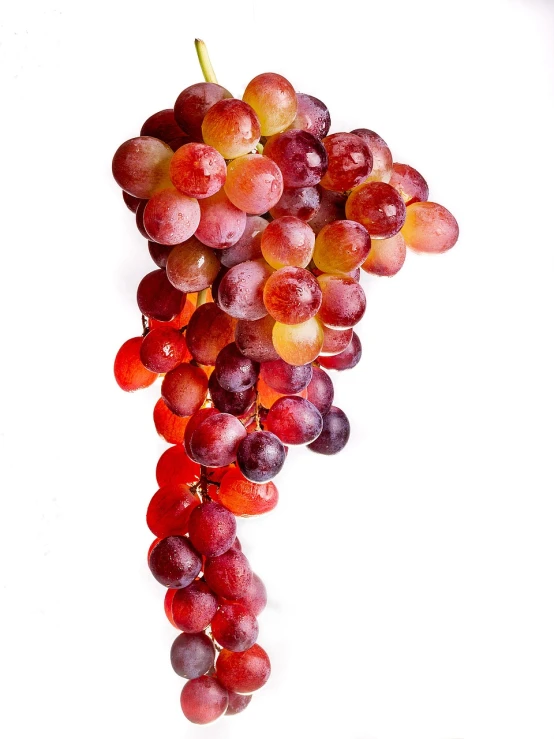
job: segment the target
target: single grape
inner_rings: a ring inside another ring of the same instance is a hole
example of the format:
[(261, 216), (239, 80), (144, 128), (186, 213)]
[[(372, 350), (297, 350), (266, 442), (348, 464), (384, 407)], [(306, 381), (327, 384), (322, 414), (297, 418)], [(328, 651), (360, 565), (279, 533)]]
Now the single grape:
[(185, 293), (198, 292), (210, 286), (219, 272), (220, 264), (214, 252), (193, 236), (187, 241), (174, 247), (168, 258), (166, 269), (168, 279), (175, 288)]
[(167, 327), (169, 328), (157, 328), (150, 331), (143, 339), (140, 349), (140, 357), (143, 364), (153, 372), (162, 373), (168, 372), (182, 362), (186, 354), (187, 349), (185, 339), (181, 332), (176, 329)]
[(170, 144), (174, 140), (184, 135), (184, 131), (179, 126), (176, 122), (173, 109), (164, 109), (150, 116), (144, 123), (141, 128), (140, 135), (153, 137), (159, 139), (165, 143)]
[(180, 630), (189, 634), (202, 632), (211, 622), (216, 612), (218, 605), (217, 599), (206, 583), (200, 580), (196, 580), (186, 587), (175, 591), (172, 597), (170, 607), (171, 622)]
[(191, 457), (200, 464), (209, 467), (220, 467), (235, 462), (238, 446), (247, 433), (241, 422), (234, 415), (223, 413), (218, 413), (203, 420), (193, 432), (190, 439), (190, 449)]
[(187, 538), (183, 536), (168, 536), (157, 543), (151, 551), (148, 560), (149, 567), (155, 579), (163, 585), (170, 588), (184, 588), (192, 583), (202, 568), (202, 562), (199, 556), (192, 548)]
[(241, 597), (247, 592), (252, 580), (252, 572), (249, 562), (241, 551), (232, 548), (223, 554), (217, 557), (206, 559), (204, 571), (204, 577), (209, 587), (218, 595), (230, 600)]
[(350, 433), (350, 425), (347, 417), (340, 408), (332, 406), (323, 419), (323, 428), (321, 434), (315, 441), (308, 445), (308, 448), (315, 452), (326, 455), (332, 455), (341, 451), (346, 445), (349, 439)]
[(151, 386), (158, 377), (157, 373), (151, 371), (145, 367), (141, 360), (140, 353), (142, 342), (142, 337), (135, 337), (128, 340), (121, 346), (116, 355), (114, 363), (114, 374), (116, 381), (120, 388), (128, 392), (134, 391)]
[[(312, 378), (307, 388), (307, 398), (319, 411), (321, 415), (325, 417), (332, 405), (334, 397), (334, 390), (333, 383), (328, 374), (318, 367), (314, 367)], [(325, 427), (325, 418), (324, 420), (324, 429)]]
[(241, 695), (237, 693), (231, 692), (228, 691), (229, 703), (224, 715), (229, 716), (236, 715), (242, 712), (248, 706), (252, 699), (252, 695)]
[(226, 164), (224, 159), (218, 151), (211, 147), (201, 143), (191, 142), (180, 147), (174, 154), (170, 164), (170, 179), (175, 188), (180, 192), (193, 198), (206, 198), (212, 196), (222, 188), (226, 178)]
[(396, 274), (403, 265), (406, 257), (406, 245), (401, 231), (390, 238), (386, 239), (374, 239), (368, 256), (361, 268), (366, 272), (382, 276), (392, 276)]
[(250, 693), (262, 687), (269, 679), (271, 668), (268, 654), (256, 643), (248, 650), (241, 652), (233, 652), (224, 648), (219, 654), (216, 663), (216, 672), (217, 678), (222, 685), (229, 690), (239, 693)]
[(183, 440), (184, 447), (187, 454), (192, 460), (192, 455), (190, 445), (190, 441), (194, 432), (203, 421), (211, 416), (215, 415), (218, 413), (217, 409), (210, 407), (202, 408), (192, 415), (185, 431)]
[(204, 371), (199, 367), (186, 363), (179, 365), (165, 375), (161, 388), (162, 397), (171, 411), (177, 415), (184, 416), (190, 416), (201, 408), (206, 399), (208, 386), (208, 380)]
[(238, 392), (246, 390), (254, 386), (257, 380), (260, 368), (259, 364), (242, 354), (234, 341), (223, 348), (218, 355), (215, 365), (215, 375), (220, 386), (225, 390), (229, 392)]
[(292, 216), (285, 216), (272, 221), (264, 231), (261, 241), (261, 250), (264, 258), (273, 268), (278, 269), (288, 266), (299, 267), (307, 267), (314, 251), (315, 236), (310, 226), (302, 220)]
[(323, 227), (337, 220), (345, 219), (345, 205), (347, 198), (345, 193), (328, 190), (319, 187), (318, 191), (320, 195), (320, 205), (316, 213), (309, 220), (309, 224), (317, 236)]
[(242, 652), (253, 646), (257, 641), (259, 629), (256, 617), (240, 604), (232, 603), (220, 606), (214, 617), (211, 626), (213, 637), (224, 648), (234, 652)]
[(137, 198), (122, 190), (122, 196), (125, 203), (127, 207), (131, 212), (136, 213), (139, 206), (144, 200)]
[(286, 457), (285, 449), (279, 438), (269, 431), (254, 431), (246, 436), (241, 442), (237, 452), (237, 464), (244, 476), (250, 481), (256, 483), (265, 483), (275, 477), (283, 467)]
[(165, 269), (168, 257), (174, 246), (168, 245), (162, 245), (149, 240), (148, 245), (149, 254), (156, 265), (160, 268)]
[(280, 75), (273, 73), (265, 73), (257, 76), (249, 82), (243, 95), (243, 100), (253, 108), (257, 115), (260, 122), (261, 134), (267, 137), (283, 131), (290, 125), (296, 116), (297, 108), (296, 94), (290, 82)]
[(262, 257), (261, 244), (262, 236), (269, 223), (260, 216), (246, 216), (246, 221), (244, 230), (237, 242), (227, 247), (221, 253), (221, 263), (226, 267), (230, 268), (242, 262), (258, 259)]
[(226, 250), (240, 239), (244, 232), (246, 224), (246, 214), (231, 203), (224, 191), (220, 190), (215, 195), (200, 201), (200, 209), (201, 213), (200, 222), (195, 234), (196, 238), (204, 244), (212, 248)]
[(351, 369), (357, 365), (361, 358), (362, 352), (362, 348), (360, 340), (357, 334), (353, 332), (352, 340), (346, 349), (340, 353), (332, 356), (319, 357), (319, 363), (327, 369), (344, 370)]
[(204, 675), (186, 683), (181, 693), (181, 708), (186, 718), (193, 723), (203, 725), (214, 721), (224, 714), (228, 706), (228, 692), (215, 678)]
[(174, 108), (174, 113), (176, 121), (183, 130), (198, 141), (202, 141), (202, 123), (207, 112), (213, 105), (223, 99), (232, 97), (230, 92), (218, 84), (205, 82), (191, 85), (181, 92), (176, 101)]
[(269, 158), (259, 154), (246, 154), (235, 159), (228, 165), (226, 182), (224, 186), (226, 194), (234, 205), (250, 215), (261, 215), (273, 208), (280, 199), (283, 192), (283, 178), (278, 166)]
[(188, 348), (196, 361), (203, 365), (215, 365), (217, 356), (223, 347), (233, 341), (236, 321), (230, 316), (213, 303), (205, 303), (197, 308), (190, 320), (185, 336)]
[(291, 216), (307, 222), (311, 220), (317, 213), (320, 207), (321, 197), (319, 191), (316, 187), (312, 187), (290, 188), (284, 187), (282, 196), (278, 202), (270, 210), (270, 215), (275, 219), (285, 216)]
[(331, 123), (330, 113), (327, 107), (322, 101), (315, 97), (302, 93), (297, 93), (297, 110), (295, 118), (288, 129), (298, 129), (306, 131), (321, 139), (328, 135)]
[(214, 371), (209, 377), (209, 391), (215, 408), (223, 413), (227, 413), (236, 416), (240, 416), (247, 412), (252, 406), (256, 399), (256, 392), (253, 386), (247, 390), (236, 392), (229, 392), (223, 389), (218, 382)]
[[(247, 479), (239, 469), (231, 468), (224, 476), (221, 481), (219, 491), (219, 501), (236, 516), (254, 516), (266, 513), (274, 509), (278, 502), (278, 489), (272, 481), (257, 483)], [(253, 434), (249, 434), (247, 439)]]
[(134, 197), (142, 199), (150, 198), (161, 189), (169, 186), (169, 167), (173, 152), (167, 144), (160, 140), (149, 136), (140, 136), (124, 142), (117, 150), (113, 158), (112, 165), (113, 176), (120, 187)]
[(403, 226), (406, 216), (406, 207), (400, 195), (391, 185), (381, 182), (369, 182), (361, 185), (352, 192), (347, 201), (345, 210), (348, 219), (356, 221), (364, 226), (372, 237), (379, 238), (389, 238), (397, 233)]
[(202, 633), (194, 634), (188, 634), (182, 633), (174, 641), (171, 648), (170, 657), (171, 663), (174, 670), (179, 676), (189, 679), (193, 679), (202, 676), (212, 669), (214, 665), (216, 651), (213, 642), (207, 635)]
[(235, 518), (230, 511), (218, 503), (212, 502), (204, 502), (192, 511), (189, 520), (189, 530), (190, 542), (196, 551), (207, 557), (216, 557), (230, 549), (236, 537), (236, 523)]
[(185, 535), (188, 531), (189, 521), (191, 513), (199, 504), (198, 498), (191, 494), (186, 484), (173, 484), (162, 486), (152, 498), (147, 509), (146, 519), (148, 527), (156, 537), (163, 538), (174, 535)]
[(311, 381), (313, 369), (311, 364), (301, 365), (291, 365), (280, 359), (266, 362), (261, 365), (260, 376), (269, 386), (280, 393), (287, 394), (294, 394), (306, 388)]
[(255, 572), (253, 574), (251, 582), (245, 593), (239, 598), (234, 601), (241, 604), (257, 617), (265, 608), (267, 604), (267, 592), (264, 584), (260, 577)]
[(339, 220), (324, 227), (317, 236), (313, 256), (314, 262), (319, 269), (328, 273), (347, 273), (361, 266), (369, 254), (371, 246), (371, 239), (366, 229), (357, 222), (346, 220)]
[(205, 116), (202, 125), (202, 133), (205, 143), (217, 150), (226, 159), (234, 159), (247, 154), (255, 148), (260, 138), (260, 123), (253, 109), (247, 103), (231, 98), (222, 100), (213, 105)]
[(320, 140), (310, 133), (300, 130), (289, 130), (269, 138), (264, 147), (264, 155), (273, 160), (278, 166), (282, 173), (284, 186), (291, 188), (307, 187), (317, 185), (327, 170), (328, 159), (326, 149)]
[(200, 469), (199, 465), (191, 460), (186, 454), (182, 444), (183, 438), (180, 443), (165, 450), (159, 458), (156, 468), (156, 479), (159, 487), (178, 484), (192, 484), (198, 480), (200, 475)]
[(268, 313), (264, 303), (264, 287), (273, 270), (265, 261), (260, 259), (241, 263), (231, 268), (221, 280), (218, 290), (218, 304), (224, 311), (235, 318), (247, 320), (255, 320), (263, 317)]
[(323, 330), (322, 325), (318, 319), (314, 317), (302, 323), (292, 325), (276, 322), (273, 329), (273, 344), (280, 357), (289, 364), (302, 365), (312, 362), (317, 358), (323, 345)]
[(324, 340), (320, 355), (326, 356), (330, 356), (338, 354), (348, 347), (351, 341), (353, 333), (352, 328), (344, 329), (332, 329), (326, 326), (323, 326)]
[(235, 341), (240, 351), (246, 356), (257, 362), (267, 362), (280, 358), (273, 346), (272, 333), (275, 321), (271, 316), (267, 315), (262, 318), (255, 320), (239, 320), (236, 325), (235, 334)]
[(288, 396), (280, 399), (269, 410), (265, 424), (266, 428), (274, 433), (285, 445), (301, 445), (310, 443), (316, 439), (321, 432), (323, 422), (321, 414), (317, 408), (307, 400), (294, 396)]
[(159, 398), (154, 408), (154, 423), (158, 434), (170, 444), (180, 444), (183, 442), (185, 431), (189, 421), (188, 417), (182, 417), (175, 414), (168, 408), (163, 398)]
[(389, 148), (386, 143), (379, 135), (372, 131), (364, 128), (352, 130), (351, 133), (362, 138), (372, 153), (373, 161), (373, 167), (371, 172), (366, 181), (374, 181), (389, 182), (392, 174), (393, 162), (392, 155)]
[(459, 232), (459, 227), (455, 218), (447, 209), (437, 203), (429, 202), (417, 202), (408, 206), (406, 214), (406, 221), (402, 230), (402, 234), (407, 246), (416, 251), (431, 253), (442, 253), (453, 247), (458, 240)]
[(359, 137), (353, 134), (345, 133), (336, 133), (324, 138), (322, 142), (327, 152), (328, 158), (328, 169), (321, 181), (321, 187), (334, 191), (345, 191), (353, 188), (364, 181), (372, 171), (372, 154), (365, 142)]
[(366, 298), (363, 288), (352, 278), (345, 275), (335, 275), (323, 274), (317, 278), (322, 292), (322, 302), (318, 316), (325, 325), (334, 329), (350, 328), (360, 321), (366, 310)]
[(307, 390), (306, 388), (296, 393), (280, 393), (272, 388), (260, 377), (256, 386), (258, 394), (258, 402), (263, 408), (268, 409), (278, 400), (286, 395), (296, 395), (300, 397), (307, 398)]
[(164, 270), (158, 269), (146, 275), (139, 284), (137, 291), (137, 301), (139, 309), (143, 315), (161, 321), (168, 321), (172, 319), (180, 312), (182, 297), (181, 293), (170, 283)]
[(297, 267), (285, 267), (278, 270), (271, 275), (265, 284), (263, 297), (265, 306), (269, 314), (278, 322), (291, 325), (303, 323), (317, 314), (321, 304), (321, 290), (315, 277), (307, 270)]
[(200, 208), (197, 200), (181, 193), (172, 186), (159, 191), (151, 197), (146, 206), (143, 215), (144, 227), (150, 239), (165, 245), (173, 245), (180, 244), (193, 236), (200, 221)]
[(394, 163), (392, 175), (389, 184), (397, 190), (405, 202), (406, 206), (412, 203), (417, 202), (427, 201), (429, 196), (429, 188), (427, 183), (421, 174), (410, 165), (398, 163)]

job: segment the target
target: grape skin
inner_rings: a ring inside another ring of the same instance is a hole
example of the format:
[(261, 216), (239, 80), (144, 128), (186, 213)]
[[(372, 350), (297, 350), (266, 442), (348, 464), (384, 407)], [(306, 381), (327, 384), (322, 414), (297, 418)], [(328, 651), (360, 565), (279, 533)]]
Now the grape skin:
[(352, 192), (348, 198), (345, 209), (347, 218), (362, 224), (367, 230), (372, 238), (391, 238), (403, 227), (406, 216), (406, 207), (400, 195), (391, 185), (381, 182), (369, 182), (361, 185)]
[(315, 277), (307, 270), (297, 267), (283, 267), (272, 274), (268, 279), (264, 287), (263, 300), (268, 313), (278, 322), (291, 325), (303, 323), (317, 314), (321, 305), (322, 297), (321, 290)]
[(169, 536), (156, 543), (149, 555), (148, 562), (151, 571), (156, 580), (166, 587), (175, 588), (184, 588), (192, 583), (201, 570), (202, 563), (200, 558), (190, 545), (188, 539), (183, 536)]
[(357, 334), (353, 331), (352, 339), (347, 348), (340, 353), (333, 356), (322, 356), (318, 359), (320, 364), (327, 369), (334, 369), (340, 371), (350, 369), (357, 365), (361, 358), (362, 352), (362, 348), (360, 340)]
[(161, 487), (152, 498), (148, 506), (146, 518), (148, 527), (156, 537), (162, 538), (173, 535), (183, 535), (187, 533), (191, 513), (199, 504), (198, 498), (192, 495), (186, 485), (173, 483)]
[(281, 172), (276, 164), (269, 158), (259, 154), (248, 154), (235, 159), (229, 163), (227, 171), (227, 178), (224, 186), (226, 194), (236, 207), (251, 215), (261, 215), (272, 209), (281, 198), (284, 186)]
[(221, 250), (226, 250), (240, 240), (244, 232), (247, 218), (245, 213), (232, 204), (222, 189), (218, 193), (200, 201), (199, 205), (201, 214), (200, 221), (194, 236), (201, 242), (209, 247)]
[(276, 359), (278, 360), (266, 362), (261, 365), (260, 376), (267, 384), (270, 387), (282, 394), (294, 394), (306, 388), (312, 379), (313, 369), (311, 364), (301, 365), (302, 366), (290, 365), (281, 359)]
[(307, 400), (294, 396), (288, 396), (282, 398), (275, 403), (268, 413), (265, 425), (268, 430), (273, 432), (285, 445), (301, 445), (308, 444), (318, 438), (323, 426), (323, 420), (321, 414), (317, 408)]
[(293, 216), (286, 216), (273, 220), (264, 231), (261, 241), (261, 250), (264, 258), (273, 268), (278, 269), (288, 266), (299, 267), (303, 268), (308, 266), (314, 252), (315, 234), (309, 225), (303, 221)]
[(170, 282), (165, 271), (161, 269), (159, 269), (147, 274), (141, 281), (137, 289), (137, 301), (139, 309), (143, 315), (161, 321), (169, 321), (175, 317), (180, 311), (181, 307), (182, 295)]
[(221, 253), (221, 263), (226, 267), (230, 268), (242, 262), (253, 260), (262, 257), (261, 244), (261, 240), (264, 232), (268, 225), (268, 221), (260, 216), (245, 216), (245, 225), (244, 230), (237, 242), (227, 247)]
[(162, 397), (172, 412), (181, 416), (190, 416), (200, 409), (206, 398), (208, 387), (208, 378), (203, 370), (188, 363), (182, 363), (165, 375), (161, 388)]
[(393, 276), (399, 271), (405, 262), (406, 254), (406, 245), (401, 231), (387, 239), (374, 239), (368, 257), (362, 265), (362, 269), (366, 272), (382, 276)]
[(135, 337), (125, 342), (117, 352), (114, 363), (114, 374), (116, 381), (121, 389), (125, 391), (130, 392), (145, 388), (153, 384), (159, 375), (151, 371), (145, 367), (140, 358), (140, 351), (142, 344), (142, 337)]
[(202, 725), (211, 723), (224, 714), (228, 706), (228, 692), (215, 678), (204, 675), (186, 683), (181, 693), (181, 708), (187, 719), (193, 723)]
[(174, 245), (182, 243), (192, 237), (198, 227), (200, 219), (200, 208), (197, 200), (181, 193), (172, 186), (161, 190), (152, 196), (145, 207), (143, 215), (144, 228), (150, 239), (158, 243), (166, 245)]
[(190, 441), (190, 450), (192, 458), (200, 464), (210, 467), (221, 467), (233, 463), (236, 459), (237, 450), (240, 443), (247, 433), (240, 421), (230, 414), (218, 413), (207, 418), (193, 431)]
[(170, 165), (170, 178), (175, 188), (180, 192), (192, 198), (206, 198), (212, 196), (222, 188), (226, 178), (226, 166), (224, 158), (213, 148), (202, 143), (191, 142), (180, 147), (173, 155)]
[(218, 291), (218, 303), (225, 312), (238, 319), (253, 320), (262, 318), (268, 313), (264, 303), (264, 287), (273, 270), (265, 261), (260, 259), (241, 263), (231, 268), (222, 279)]
[(292, 216), (307, 222), (314, 218), (320, 209), (321, 197), (319, 190), (315, 187), (288, 188), (284, 187), (282, 195), (280, 199), (270, 210), (270, 215), (275, 219), (285, 216)]
[(167, 277), (173, 286), (182, 292), (189, 293), (198, 292), (210, 286), (216, 277), (220, 269), (220, 264), (214, 253), (197, 239), (193, 237), (187, 241), (174, 247), (168, 258), (166, 268)]
[(215, 365), (217, 356), (223, 347), (232, 342), (234, 338), (236, 320), (223, 311), (215, 303), (205, 303), (196, 309), (189, 321), (185, 336), (188, 348), (195, 361), (202, 365)]
[(260, 138), (260, 124), (253, 109), (246, 103), (236, 99), (231, 98), (221, 100), (213, 105), (205, 115), (202, 125), (202, 135), (205, 143), (217, 150), (226, 159), (234, 159), (247, 154), (255, 148)]
[(198, 633), (202, 632), (210, 623), (217, 610), (218, 604), (217, 599), (206, 583), (200, 580), (196, 580), (186, 587), (176, 590), (171, 597), (168, 591), (169, 609), (170, 620), (175, 627), (187, 634)]
[(255, 320), (238, 320), (235, 331), (235, 341), (241, 352), (255, 361), (261, 363), (279, 359), (279, 357), (273, 345), (272, 333), (275, 321), (271, 316), (267, 315), (262, 318)]
[(126, 141), (117, 149), (112, 162), (112, 172), (115, 180), (120, 187), (134, 197), (142, 199), (149, 199), (157, 192), (170, 184), (169, 177), (169, 165), (174, 152), (167, 144), (155, 138), (147, 136), (141, 136)]
[(331, 407), (325, 416), (323, 422), (323, 428), (321, 434), (315, 441), (308, 445), (308, 448), (315, 452), (326, 455), (333, 455), (341, 451), (346, 445), (349, 439), (350, 433), (350, 425), (348, 419), (342, 410), (336, 407)]
[(239, 693), (251, 693), (260, 688), (266, 683), (270, 676), (271, 668), (268, 654), (256, 643), (248, 650), (241, 652), (234, 652), (224, 649), (219, 654), (216, 663), (216, 675), (221, 684), (229, 690)]
[(290, 188), (310, 187), (318, 184), (327, 170), (328, 158), (326, 150), (320, 140), (308, 132), (299, 130), (289, 130), (269, 138), (264, 147), (264, 155), (273, 160), (278, 166), (282, 173), (284, 186)]
[(297, 93), (297, 112), (295, 118), (288, 129), (300, 129), (308, 132), (321, 139), (328, 135), (331, 123), (331, 119), (329, 111), (326, 105), (319, 99), (310, 95), (302, 93)]
[(408, 206), (406, 213), (406, 221), (402, 230), (402, 234), (407, 246), (415, 251), (430, 253), (442, 253), (452, 248), (458, 240), (459, 232), (459, 227), (455, 218), (447, 209), (437, 203), (429, 202), (417, 202)]
[(410, 165), (398, 163), (394, 163), (392, 175), (389, 184), (395, 188), (399, 193), (407, 206), (414, 202), (427, 201), (429, 196), (429, 188), (427, 183), (421, 174)]
[(286, 453), (283, 445), (279, 438), (269, 431), (254, 431), (246, 436), (239, 445), (237, 452), (237, 464), (244, 476), (250, 481), (256, 483), (264, 483), (274, 478), (280, 471), (285, 463)]
[(205, 674), (214, 666), (216, 650), (212, 641), (207, 635), (202, 633), (196, 634), (188, 634), (182, 633), (174, 641), (171, 648), (170, 656), (171, 664), (175, 672), (181, 677), (189, 679), (193, 679)]
[(268, 137), (283, 131), (290, 125), (296, 116), (297, 108), (297, 98), (293, 87), (290, 82), (280, 75), (273, 73), (265, 73), (257, 76), (249, 82), (243, 95), (243, 100), (253, 108), (259, 118), (262, 135)]
[(272, 334), (274, 346), (281, 359), (290, 364), (299, 365), (304, 365), (314, 361), (319, 354), (323, 345), (324, 336), (322, 325), (317, 318), (313, 317), (306, 321), (295, 325), (289, 325), (279, 322), (275, 323)]
[(174, 106), (175, 120), (183, 130), (198, 141), (202, 141), (202, 123), (207, 113), (213, 105), (221, 100), (233, 97), (230, 92), (218, 84), (206, 82), (201, 82), (188, 87), (179, 94)]

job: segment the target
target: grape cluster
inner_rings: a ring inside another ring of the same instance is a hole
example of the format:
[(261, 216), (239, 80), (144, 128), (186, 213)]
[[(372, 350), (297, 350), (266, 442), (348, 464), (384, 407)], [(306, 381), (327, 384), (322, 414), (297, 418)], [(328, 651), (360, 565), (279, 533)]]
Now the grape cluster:
[(345, 413), (334, 405), (333, 381), (325, 370), (348, 370), (361, 360), (361, 343), (353, 328), (365, 314), (366, 300), (359, 270), (390, 277), (403, 266), (407, 246), (416, 251), (440, 253), (454, 246), (459, 228), (449, 210), (428, 200), (427, 182), (412, 166), (395, 163), (384, 139), (366, 128), (329, 134), (331, 122), (328, 108), (317, 98), (297, 92), (284, 77), (272, 73), (260, 74), (249, 83), (241, 100), (235, 98), (208, 73), (207, 81), (194, 84), (180, 93), (173, 108), (157, 112), (144, 123), (139, 136), (123, 143), (113, 157), (113, 175), (157, 266), (138, 285), (137, 302), (143, 317), (143, 334), (125, 342), (116, 355), (114, 371), (119, 386), (128, 392), (147, 387), (161, 377), (161, 396), (154, 407), (154, 427), (171, 446), (161, 456), (156, 471), (158, 487), (147, 510), (147, 525), (156, 538), (147, 556), (152, 575), (166, 588), (165, 609), (169, 622), (182, 632), (171, 647), (171, 665), (187, 681), (181, 693), (181, 707), (188, 720), (201, 724), (242, 711), (270, 676), (270, 658), (258, 643), (258, 617), (266, 603), (266, 588), (251, 567), (236, 536), (236, 516), (256, 516), (276, 506), (279, 494), (273, 480), (285, 463), (288, 445), (307, 445), (312, 452), (329, 455), (339, 452), (348, 442), (350, 427)]

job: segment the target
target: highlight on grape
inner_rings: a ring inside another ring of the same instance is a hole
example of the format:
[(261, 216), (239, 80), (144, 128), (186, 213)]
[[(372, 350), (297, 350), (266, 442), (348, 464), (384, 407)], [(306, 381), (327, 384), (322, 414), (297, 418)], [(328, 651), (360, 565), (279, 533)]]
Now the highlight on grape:
[(179, 632), (169, 652), (174, 671), (186, 680), (181, 695), (181, 709), (188, 720), (199, 725), (242, 712), (271, 675), (270, 657), (258, 642), (258, 617), (268, 601), (265, 586), (250, 564), (236, 535), (236, 516), (251, 517), (271, 511), (279, 501), (274, 479), (286, 463), (288, 445), (303, 445), (316, 454), (335, 455), (346, 446), (351, 431), (347, 415), (334, 404), (333, 380), (326, 370), (342, 371), (355, 367), (363, 354), (360, 339), (352, 329), (363, 317), (367, 303), (359, 271), (391, 277), (403, 267), (407, 247), (418, 252), (441, 253), (455, 246), (459, 225), (447, 208), (428, 200), (429, 188), (423, 176), (410, 165), (395, 162), (385, 140), (366, 128), (330, 133), (331, 116), (324, 102), (296, 90), (290, 82), (276, 73), (259, 74), (248, 84), (241, 101), (218, 84), (203, 41), (195, 42), (204, 79), (180, 92), (173, 107), (154, 113), (143, 125), (138, 136), (120, 145), (113, 158), (113, 175), (147, 245), (154, 267), (138, 284), (137, 301), (142, 317), (143, 333), (122, 343), (114, 363), (115, 380), (128, 393), (159, 382), (161, 396), (154, 406), (154, 425), (169, 446), (155, 468), (158, 487), (147, 509), (146, 522), (155, 539), (147, 556), (152, 576), (165, 588), (166, 618)]

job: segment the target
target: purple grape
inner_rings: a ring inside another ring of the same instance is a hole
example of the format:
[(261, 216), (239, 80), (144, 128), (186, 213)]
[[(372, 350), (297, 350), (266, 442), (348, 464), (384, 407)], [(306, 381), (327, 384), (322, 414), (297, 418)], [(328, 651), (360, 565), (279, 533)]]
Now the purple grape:
[(180, 676), (189, 679), (193, 679), (205, 674), (213, 667), (215, 660), (215, 648), (212, 640), (205, 633), (190, 634), (182, 633), (175, 640), (171, 648), (170, 657), (172, 666), (175, 672)]
[(240, 392), (248, 389), (256, 383), (260, 368), (259, 364), (243, 354), (234, 342), (224, 347), (218, 354), (215, 365), (215, 374), (218, 382), (221, 387), (228, 392)]
[(321, 433), (316, 440), (308, 445), (309, 449), (320, 454), (331, 455), (335, 454), (342, 450), (347, 443), (350, 435), (350, 425), (347, 417), (342, 410), (337, 407), (332, 406), (323, 419), (323, 428)]
[(223, 389), (218, 382), (214, 371), (210, 376), (208, 385), (211, 397), (215, 408), (223, 413), (239, 416), (243, 415), (253, 404), (256, 398), (256, 392), (253, 386), (245, 391), (235, 392), (229, 392)]
[(237, 453), (237, 463), (244, 476), (252, 482), (259, 483), (267, 482), (277, 475), (283, 466), (286, 458), (286, 452), (282, 442), (276, 435), (268, 431), (254, 431), (244, 438), (239, 446)]
[(284, 444), (291, 445), (309, 444), (317, 439), (323, 427), (323, 419), (318, 409), (310, 402), (298, 396), (285, 396), (276, 401), (269, 410), (265, 424), (267, 429), (273, 432)]
[(299, 392), (308, 386), (312, 378), (312, 364), (300, 365), (291, 365), (280, 359), (268, 362), (265, 362), (261, 365), (260, 376), (268, 386), (282, 394), (294, 394)]

